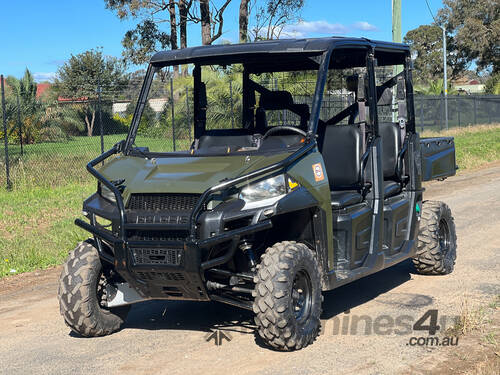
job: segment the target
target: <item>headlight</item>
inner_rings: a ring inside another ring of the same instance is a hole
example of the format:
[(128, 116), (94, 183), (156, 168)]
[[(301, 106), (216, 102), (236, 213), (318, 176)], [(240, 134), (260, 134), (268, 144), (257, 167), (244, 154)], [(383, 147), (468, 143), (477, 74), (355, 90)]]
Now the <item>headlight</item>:
[[(287, 193), (285, 179), (285, 175), (279, 175), (250, 185), (242, 189), (238, 197), (246, 202), (245, 207), (246, 209), (273, 204), (276, 201)], [(258, 204), (254, 204), (255, 202), (259, 202)]]
[(113, 192), (103, 184), (100, 184), (100, 195), (105, 199), (111, 202), (116, 203), (116, 198)]

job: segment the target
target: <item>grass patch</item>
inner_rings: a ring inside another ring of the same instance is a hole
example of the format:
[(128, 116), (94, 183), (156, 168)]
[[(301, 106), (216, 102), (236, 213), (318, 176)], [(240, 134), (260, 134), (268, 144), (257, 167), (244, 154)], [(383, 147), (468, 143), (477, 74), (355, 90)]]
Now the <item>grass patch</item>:
[[(456, 320), (454, 325), (447, 330), (447, 334), (458, 336), (466, 335), (476, 331), (481, 331), (490, 321), (490, 314), (500, 308), (500, 295), (497, 295), (495, 299), (486, 306), (475, 308), (471, 307), (469, 300), (466, 298), (463, 299), (460, 313)], [(494, 341), (496, 346), (495, 335), (487, 335), (487, 340)]]
[[(99, 136), (92, 137), (74, 137), (66, 142), (43, 143), (26, 145), (23, 148), (23, 156), (19, 145), (9, 145), (9, 155), (11, 180), (15, 188), (27, 189), (41, 187), (63, 186), (74, 183), (83, 184), (91, 182), (92, 178), (85, 168), (86, 164), (101, 153), (101, 141)], [(149, 146), (151, 150), (173, 151), (173, 144), (170, 139), (152, 138), (137, 136), (135, 143), (140, 146)], [(124, 134), (108, 135), (104, 137), (104, 150), (109, 150), (114, 144), (126, 138)], [(2, 146), (0, 154), (0, 186), (6, 186), (5, 165), (5, 158)], [(176, 142), (176, 150), (188, 149), (190, 144), (189, 139), (181, 139)]]
[(95, 190), (96, 183), (80, 184), (73, 183), (65, 186), (50, 188), (37, 188), (26, 190), (16, 190), (12, 192), (0, 191), (0, 277), (47, 267), (62, 263), (69, 251), (80, 241), (88, 236), (85, 232), (72, 224), (81, 209), (82, 200)]
[[(96, 182), (85, 169), (86, 163), (100, 153), (100, 137), (76, 137), (72, 140), (64, 143), (50, 143), (25, 146), (25, 156), (15, 155), (20, 151), (11, 145), (11, 150), (15, 159), (12, 166), (12, 180), (14, 184), (14, 191), (6, 193), (4, 166), (0, 155), (0, 246), (0, 277), (12, 274), (43, 268), (62, 263), (69, 250), (73, 249), (78, 242), (88, 237), (88, 233), (80, 229), (73, 224), (81, 209), (83, 200), (96, 190)], [(461, 170), (475, 168), (496, 160), (500, 160), (500, 124), (456, 129), (441, 133), (426, 132), (422, 136), (433, 136), (446, 135), (455, 137), (457, 152), (457, 162)], [(137, 145), (151, 145), (152, 149), (172, 150), (172, 144), (163, 139), (149, 139), (138, 136)], [(459, 330), (465, 331), (475, 325), (473, 316), (465, 314)], [(105, 148), (109, 149), (113, 144), (123, 139), (123, 135), (105, 136)], [(177, 148), (185, 147), (189, 144), (189, 140), (181, 140)]]

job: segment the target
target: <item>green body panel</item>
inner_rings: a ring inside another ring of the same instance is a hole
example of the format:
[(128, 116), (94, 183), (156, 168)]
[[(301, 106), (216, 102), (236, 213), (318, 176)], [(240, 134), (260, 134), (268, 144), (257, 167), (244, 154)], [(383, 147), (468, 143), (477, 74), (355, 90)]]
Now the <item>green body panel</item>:
[[(226, 179), (232, 179), (278, 162), (289, 156), (291, 152), (279, 152), (275, 154), (259, 155), (231, 155), (194, 157), (190, 156), (168, 157), (147, 159), (140, 157), (118, 155), (98, 170), (108, 179), (113, 180), (125, 179), (124, 201), (127, 202), (132, 193), (188, 193), (199, 194)], [(286, 172), (310, 192), (319, 203), (319, 208), (324, 211), (326, 219), (326, 230), (328, 261), (329, 270), (333, 268), (334, 260), (332, 216), (330, 190), (327, 176), (322, 155), (316, 149), (289, 167)], [(322, 179), (317, 182), (313, 166), (320, 163), (323, 173)], [(263, 176), (259, 178), (267, 178)]]
[[(333, 269), (334, 260), (333, 237), (333, 228), (331, 202), (329, 183), (322, 155), (318, 151), (316, 147), (315, 150), (297, 162), (287, 170), (287, 173), (308, 190), (319, 203), (319, 207), (323, 210), (326, 216), (326, 232), (327, 242), (328, 264), (329, 270)], [(313, 166), (317, 164), (321, 164), (323, 175), (323, 179), (319, 181), (316, 181)]]
[(98, 170), (109, 180), (125, 179), (124, 185), (126, 186), (123, 196), (126, 203), (131, 193), (189, 193), (200, 194), (209, 188), (219, 183), (223, 180), (234, 178), (280, 161), (289, 156), (290, 152), (279, 152), (275, 154), (259, 155), (232, 155), (195, 157), (189, 156), (169, 157), (146, 159), (141, 157), (125, 156), (119, 155)]

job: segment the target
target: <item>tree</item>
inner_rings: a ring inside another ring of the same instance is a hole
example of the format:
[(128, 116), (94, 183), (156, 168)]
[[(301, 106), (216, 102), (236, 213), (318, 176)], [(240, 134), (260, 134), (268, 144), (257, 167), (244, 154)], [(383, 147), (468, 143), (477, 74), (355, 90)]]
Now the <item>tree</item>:
[[(122, 42), (124, 49), (123, 55), (137, 65), (146, 63), (154, 53), (167, 48), (178, 49), (178, 35), (180, 39), (180, 48), (187, 48), (187, 26), (188, 22), (201, 24), (202, 43), (207, 46), (219, 39), (223, 32), (224, 13), (231, 0), (210, 1), (204, 0), (104, 0), (106, 7), (116, 12), (117, 16), (121, 19), (131, 18), (140, 20), (135, 29), (129, 30), (126, 34)], [(161, 30), (158, 26), (164, 23), (170, 23), (170, 34)]]
[(297, 21), (299, 18), (299, 14), (304, 5), (304, 0), (264, 0), (262, 5), (257, 5), (255, 17), (255, 24), (253, 28), (253, 32), (255, 40), (264, 39), (279, 39), (282, 31), (285, 25)]
[[(404, 38), (404, 42), (410, 46), (415, 62), (414, 66), (416, 72), (415, 76), (417, 82), (424, 83), (438, 78), (443, 76), (443, 50), (442, 29), (435, 25), (422, 25), (417, 28), (409, 31)], [(453, 79), (457, 78), (466, 70), (467, 62), (461, 53), (457, 51), (451, 37), (447, 36), (447, 46), (448, 74)]]
[(444, 6), (438, 13), (438, 22), (446, 27), (452, 36), (452, 40), (458, 53), (464, 57), (468, 63), (476, 63), (478, 71), (486, 70), (495, 73), (500, 72), (500, 50), (499, 46), (500, 36), (500, 8), (498, 0), (443, 0)]
[(135, 29), (127, 31), (122, 41), (122, 43), (124, 50), (122, 54), (126, 60), (138, 65), (148, 62), (153, 54), (158, 51), (166, 49), (170, 44), (170, 35), (159, 30), (157, 24), (150, 20), (145, 20), (137, 25)]
[[(415, 86), (415, 93), (425, 95), (435, 96), (439, 96), (443, 94), (444, 88), (444, 83), (443, 79), (437, 79), (435, 80), (428, 81), (426, 86), (420, 85)], [(448, 83), (448, 95), (455, 95), (459, 93), (454, 89), (450, 80)]]
[(500, 95), (500, 72), (498, 73), (492, 74), (487, 80), (485, 86), (485, 93), (490, 94), (496, 95)]
[(239, 39), (240, 43), (244, 43), (247, 42), (248, 38), (248, 33), (249, 11), (249, 6), (250, 0), (241, 0), (240, 4), (239, 13)]
[(58, 69), (55, 84), (59, 94), (68, 98), (77, 99), (84, 102), (83, 108), (86, 127), (88, 136), (92, 136), (94, 126), (96, 110), (94, 103), (98, 96), (98, 88), (104, 89), (101, 94), (105, 97), (116, 92), (121, 91), (127, 80), (124, 71), (124, 66), (118, 59), (111, 57), (103, 57), (101, 50), (90, 50), (77, 55), (72, 55), (68, 61)]

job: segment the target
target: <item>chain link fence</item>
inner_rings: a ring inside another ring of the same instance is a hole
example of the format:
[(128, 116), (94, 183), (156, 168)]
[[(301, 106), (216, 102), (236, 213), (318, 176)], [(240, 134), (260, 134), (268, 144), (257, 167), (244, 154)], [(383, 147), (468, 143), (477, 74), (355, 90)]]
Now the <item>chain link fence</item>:
[[(105, 88), (96, 87), (96, 98), (65, 99), (60, 97), (47, 104), (40, 101), (27, 106), (2, 78), (2, 91), (0, 137), (2, 148), (0, 155), (0, 186), (10, 189), (14, 187), (55, 186), (74, 182), (89, 183), (93, 181), (85, 169), (86, 163), (126, 137), (135, 108), (135, 104), (142, 82), (142, 77), (138, 77), (118, 91), (107, 92)], [(155, 150), (170, 151), (188, 149), (193, 139), (193, 93), (192, 80), (186, 77), (176, 79), (168, 78), (152, 86), (149, 100), (140, 123), (136, 143), (140, 145), (153, 145)], [(459, 127), (500, 122), (500, 96), (478, 95), (452, 96), (448, 97), (449, 127)], [(417, 128), (422, 131), (429, 130), (439, 131), (444, 129), (444, 98), (440, 96), (415, 96), (415, 108)], [(238, 82), (227, 81), (224, 85), (224, 94), (214, 98), (225, 113), (214, 114), (214, 118), (220, 115), (226, 128), (239, 127), (241, 120), (241, 88)], [(321, 110), (321, 118), (328, 118), (348, 106), (354, 99), (344, 92), (328, 91), (325, 95)], [(281, 111), (268, 118), (269, 125), (294, 124), (300, 120), (289, 111)], [(296, 103), (311, 104), (316, 81), (312, 81), (293, 96)], [(279, 79), (261, 83), (273, 90), (289, 89), (286, 84)]]

